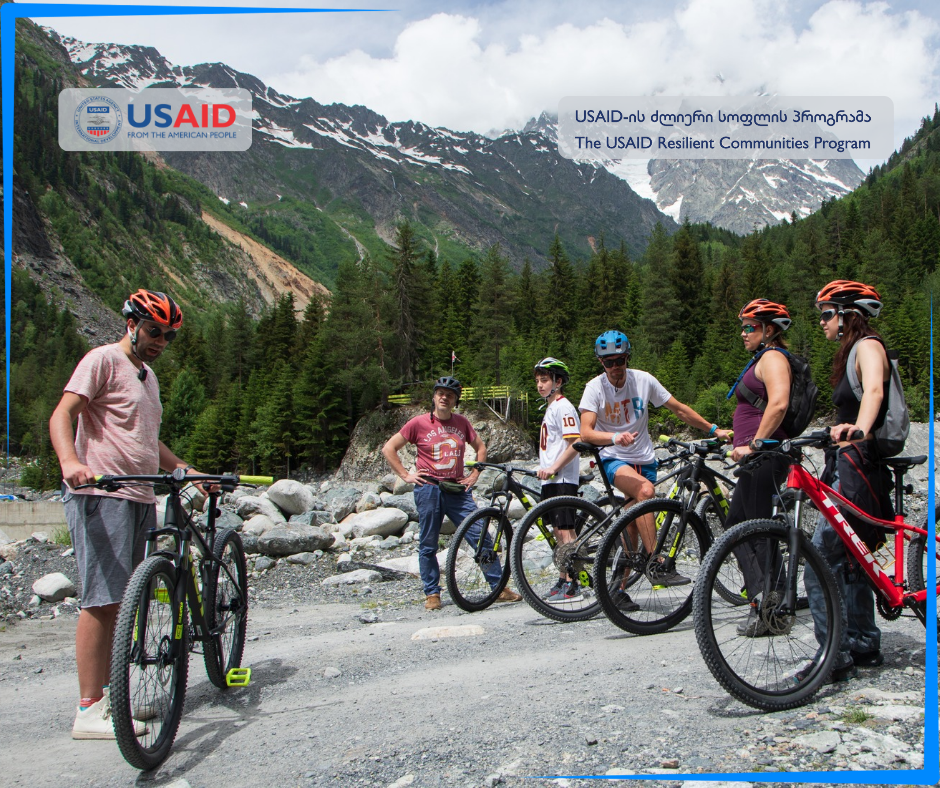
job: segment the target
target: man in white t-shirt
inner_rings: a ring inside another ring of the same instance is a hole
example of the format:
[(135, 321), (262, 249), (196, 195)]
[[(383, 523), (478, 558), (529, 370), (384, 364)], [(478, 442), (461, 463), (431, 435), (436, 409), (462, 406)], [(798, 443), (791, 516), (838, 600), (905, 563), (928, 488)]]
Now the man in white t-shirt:
[[(573, 447), (580, 438), (580, 420), (576, 409), (563, 393), (563, 387), (571, 377), (567, 365), (553, 357), (548, 357), (535, 364), (534, 373), (538, 394), (546, 400), (546, 409), (540, 431), (539, 444), (539, 469), (537, 473), (542, 482), (541, 489), (543, 500), (551, 497), (577, 494), (579, 477), (579, 454)], [(573, 602), (581, 599), (581, 593), (577, 579), (562, 572), (545, 600), (552, 603)], [(574, 541), (576, 537), (573, 519), (574, 510), (562, 509), (556, 513), (551, 524), (558, 544)]]
[[(612, 330), (600, 335), (595, 343), (595, 353), (604, 368), (604, 372), (586, 384), (580, 403), (582, 440), (605, 448), (600, 452), (603, 469), (616, 488), (635, 501), (642, 501), (653, 497), (657, 466), (653, 444), (648, 433), (649, 407), (666, 407), (685, 423), (721, 440), (728, 440), (730, 433), (707, 421), (691, 408), (677, 400), (649, 373), (628, 368), (631, 346), (627, 336), (620, 331)], [(646, 550), (651, 553), (655, 545), (655, 526), (651, 516), (637, 519), (639, 535)], [(691, 582), (676, 574), (668, 584), (675, 585)], [(636, 533), (631, 533), (632, 540), (636, 541)]]

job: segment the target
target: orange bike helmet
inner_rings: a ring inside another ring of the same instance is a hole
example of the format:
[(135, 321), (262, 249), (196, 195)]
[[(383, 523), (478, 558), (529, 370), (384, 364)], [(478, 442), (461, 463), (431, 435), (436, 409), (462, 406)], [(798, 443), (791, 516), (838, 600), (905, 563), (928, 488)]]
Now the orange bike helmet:
[(169, 329), (177, 330), (181, 327), (183, 320), (182, 312), (177, 304), (168, 296), (164, 293), (140, 289), (129, 297), (121, 311), (125, 318), (133, 318), (139, 321), (146, 320), (154, 322)]
[(836, 280), (825, 285), (816, 296), (816, 304), (825, 303), (833, 303), (843, 308), (847, 308), (869, 317), (878, 317), (883, 305), (879, 293), (872, 287), (863, 283), (849, 280)]
[(764, 323), (772, 323), (778, 326), (781, 331), (787, 330), (792, 322), (787, 308), (783, 305), (764, 299), (754, 299), (744, 306), (739, 313), (739, 319), (752, 319)]

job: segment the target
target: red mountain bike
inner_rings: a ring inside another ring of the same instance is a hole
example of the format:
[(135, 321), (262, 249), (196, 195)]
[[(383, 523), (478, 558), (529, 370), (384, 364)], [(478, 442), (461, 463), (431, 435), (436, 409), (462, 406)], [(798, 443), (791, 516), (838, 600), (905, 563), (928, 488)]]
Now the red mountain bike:
[[(791, 463), (778, 514), (772, 519), (746, 521), (729, 530), (717, 541), (704, 559), (695, 588), (693, 609), (696, 637), (702, 654), (712, 674), (730, 694), (752, 707), (773, 711), (791, 708), (807, 702), (828, 679), (838, 654), (841, 637), (841, 594), (830, 566), (799, 527), (801, 508), (807, 502), (820, 512), (838, 534), (876, 592), (878, 612), (886, 619), (896, 619), (907, 609), (923, 623), (933, 638), (937, 629), (927, 626), (928, 562), (940, 563), (937, 542), (928, 543), (927, 518), (916, 526), (905, 523), (903, 475), (911, 468), (926, 461), (927, 455), (878, 460), (894, 472), (895, 520), (882, 520), (865, 513), (801, 466), (803, 446), (822, 448), (832, 445), (828, 431), (818, 431), (800, 439), (785, 442), (776, 449), (752, 454), (749, 462), (759, 462), (773, 454), (786, 456)], [(755, 636), (755, 622), (747, 623), (750, 606), (732, 605), (720, 591), (728, 587), (745, 587), (743, 577), (729, 578), (729, 571), (740, 573), (739, 556), (757, 556), (763, 585), (757, 602), (759, 636)], [(801, 566), (805, 564), (813, 569), (823, 590), (828, 638), (821, 646), (816, 642), (811, 612), (796, 602), (804, 593)], [(840, 508), (879, 530), (884, 540), (873, 553), (840, 512)], [(809, 663), (815, 663), (807, 675), (797, 682), (794, 674)], [(940, 585), (929, 592), (940, 593)]]

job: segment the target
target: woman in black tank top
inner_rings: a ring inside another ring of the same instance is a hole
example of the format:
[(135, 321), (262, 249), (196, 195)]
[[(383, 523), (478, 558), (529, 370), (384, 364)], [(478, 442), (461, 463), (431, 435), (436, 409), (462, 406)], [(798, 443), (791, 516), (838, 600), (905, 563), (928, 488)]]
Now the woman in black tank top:
[[(825, 285), (817, 295), (816, 306), (820, 313), (820, 325), (828, 340), (840, 342), (840, 347), (833, 360), (833, 371), (830, 377), (838, 424), (830, 429), (831, 438), (840, 444), (828, 451), (823, 480), (864, 511), (885, 519), (893, 517), (890, 495), (890, 475), (883, 466), (876, 465), (872, 431), (883, 421), (887, 405), (888, 360), (881, 338), (868, 321), (878, 316), (883, 305), (875, 288), (859, 282), (838, 280)], [(843, 632), (839, 657), (832, 675), (832, 681), (845, 681), (857, 675), (857, 666), (870, 667), (882, 664), (883, 658), (880, 648), (881, 633), (875, 622), (873, 593), (860, 569), (846, 552), (845, 545), (825, 519), (820, 516), (812, 541), (832, 567), (845, 604), (842, 614)], [(818, 581), (814, 573), (807, 567), (805, 581), (818, 641), (823, 644), (826, 630), (825, 613)], [(856, 344), (855, 369), (864, 392), (860, 401), (849, 386), (846, 367), (851, 350)], [(843, 510), (845, 517), (870, 548), (882, 537)], [(860, 431), (865, 437), (851, 442), (850, 437)]]

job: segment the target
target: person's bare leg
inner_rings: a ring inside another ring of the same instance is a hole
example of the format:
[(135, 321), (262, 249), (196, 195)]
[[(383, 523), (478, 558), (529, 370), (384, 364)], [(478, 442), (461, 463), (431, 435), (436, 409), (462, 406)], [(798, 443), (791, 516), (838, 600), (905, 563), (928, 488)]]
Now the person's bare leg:
[(102, 694), (102, 688), (109, 684), (111, 648), (119, 604), (105, 606), (84, 608), (80, 612), (76, 633), (76, 658), (81, 698), (99, 698)]
[[(645, 501), (653, 497), (655, 492), (653, 484), (643, 476), (628, 466), (622, 466), (615, 471), (614, 484), (616, 488), (637, 502)], [(639, 529), (639, 535), (647, 552), (651, 554), (655, 543), (655, 523), (652, 515), (644, 515), (635, 522), (630, 524), (627, 529), (632, 543), (635, 548), (637, 536), (637, 529)]]

